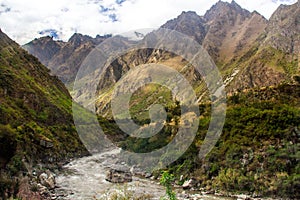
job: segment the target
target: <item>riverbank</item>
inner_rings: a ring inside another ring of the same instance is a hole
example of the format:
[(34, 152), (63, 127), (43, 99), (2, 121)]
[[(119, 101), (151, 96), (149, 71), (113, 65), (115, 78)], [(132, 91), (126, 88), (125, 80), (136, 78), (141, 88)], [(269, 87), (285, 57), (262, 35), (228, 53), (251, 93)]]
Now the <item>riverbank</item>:
[[(120, 163), (115, 159), (120, 150), (119, 149), (115, 149), (106, 152), (74, 160), (63, 167), (63, 169), (56, 178), (56, 187), (55, 192), (57, 197), (52, 199), (69, 200), (77, 199), (75, 200), (102, 199), (110, 199), (110, 197), (117, 194), (122, 195), (130, 195), (136, 197), (142, 196), (146, 199), (159, 199), (165, 195), (165, 188), (159, 184), (159, 180), (146, 173), (133, 173), (132, 181), (124, 184), (116, 184), (105, 180), (107, 171), (112, 168), (126, 168), (126, 163)], [(178, 200), (199, 199), (208, 200), (217, 199), (226, 200), (239, 199), (243, 200), (258, 199), (267, 199), (265, 198), (256, 198), (245, 195), (233, 195), (227, 196), (224, 194), (218, 193), (212, 190), (207, 192), (205, 189), (197, 190), (190, 188), (184, 189), (182, 186), (174, 185), (174, 190), (177, 195)]]
[(59, 191), (56, 181), (56, 178), (67, 164), (73, 161), (91, 155), (86, 151), (77, 153), (69, 154), (64, 158), (58, 161), (46, 162), (31, 161), (31, 162), (22, 159), (23, 170), (16, 175), (12, 177), (7, 175), (6, 177), (3, 172), (2, 176), (5, 176), (7, 180), (13, 181), (15, 184), (10, 187), (7, 185), (11, 189), (4, 191), (4, 200), (6, 196), (7, 197), (13, 196), (18, 199), (31, 200), (51, 200), (58, 199), (59, 196), (63, 196), (65, 195), (63, 191)]

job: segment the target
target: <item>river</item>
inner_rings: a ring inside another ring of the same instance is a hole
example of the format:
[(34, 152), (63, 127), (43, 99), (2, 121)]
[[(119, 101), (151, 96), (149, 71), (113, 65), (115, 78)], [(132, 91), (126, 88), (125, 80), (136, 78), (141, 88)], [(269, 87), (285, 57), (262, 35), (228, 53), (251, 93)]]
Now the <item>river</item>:
[[(57, 199), (66, 200), (89, 200), (91, 199), (96, 200), (109, 199), (109, 196), (113, 193), (120, 193), (126, 191), (127, 193), (136, 197), (142, 195), (148, 195), (152, 200), (159, 199), (165, 194), (164, 186), (159, 185), (157, 181), (133, 176), (133, 181), (125, 184), (117, 184), (111, 183), (105, 180), (105, 176), (109, 168), (118, 165), (126, 165), (123, 163), (118, 163), (115, 159), (120, 150), (114, 149), (105, 152), (74, 160), (63, 167), (63, 171), (57, 175), (56, 180), (58, 188), (56, 192), (61, 196)], [(178, 199), (198, 199), (209, 200), (216, 199), (229, 200), (230, 198), (221, 197), (209, 195), (195, 194), (197, 193), (189, 194), (187, 192), (180, 189), (175, 189)]]

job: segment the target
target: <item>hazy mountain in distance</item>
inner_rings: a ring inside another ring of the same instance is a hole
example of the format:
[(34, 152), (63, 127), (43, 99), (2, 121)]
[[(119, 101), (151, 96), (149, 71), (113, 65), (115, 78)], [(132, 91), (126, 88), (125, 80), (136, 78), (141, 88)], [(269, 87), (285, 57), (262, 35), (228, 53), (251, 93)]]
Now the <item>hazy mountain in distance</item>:
[(66, 42), (56, 41), (49, 37), (44, 37), (34, 40), (23, 46), (28, 52), (35, 56), (46, 66), (50, 69), (52, 74), (55, 75), (67, 85), (72, 84), (75, 79), (78, 70), (81, 64), (84, 59), (90, 52), (94, 48), (104, 40), (111, 35), (101, 36), (97, 35), (95, 39), (89, 36), (76, 33)]

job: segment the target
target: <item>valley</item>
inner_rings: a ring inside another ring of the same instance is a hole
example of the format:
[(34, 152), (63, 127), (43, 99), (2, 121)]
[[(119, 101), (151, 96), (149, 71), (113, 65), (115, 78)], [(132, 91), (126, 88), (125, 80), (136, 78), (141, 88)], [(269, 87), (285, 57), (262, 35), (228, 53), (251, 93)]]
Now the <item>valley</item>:
[[(0, 30), (0, 199), (160, 199), (168, 191), (174, 191), (177, 199), (274, 199), (300, 199), (300, 174), (300, 8), (298, 3), (279, 6), (268, 20), (256, 11), (249, 12), (234, 1), (230, 2), (218, 1), (202, 17), (193, 11), (183, 11), (179, 16), (164, 23), (157, 29), (145, 34), (134, 32), (135, 39), (122, 35), (105, 34), (93, 37), (75, 32), (68, 41), (61, 41), (49, 36), (37, 38), (21, 47)], [(132, 182), (116, 184), (106, 180), (108, 169), (121, 168), (132, 175)], [(170, 178), (165, 182), (163, 172), (167, 172)], [(51, 180), (57, 183), (49, 184), (42, 179)], [(141, 169), (139, 173), (134, 173), (134, 168)]]

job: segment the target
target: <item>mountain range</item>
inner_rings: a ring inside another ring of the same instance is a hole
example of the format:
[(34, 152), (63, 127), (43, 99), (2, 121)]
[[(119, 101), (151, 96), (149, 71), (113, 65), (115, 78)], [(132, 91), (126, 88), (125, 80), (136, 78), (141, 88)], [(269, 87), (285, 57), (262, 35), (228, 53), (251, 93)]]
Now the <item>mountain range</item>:
[[(268, 20), (255, 11), (252, 13), (242, 8), (233, 0), (231, 3), (219, 1), (206, 12), (204, 16), (199, 16), (194, 12), (190, 11), (181, 13), (177, 18), (170, 20), (160, 27), (175, 30), (193, 38), (206, 49), (218, 67), (221, 72), (229, 93), (255, 87), (259, 87), (276, 85), (283, 82), (293, 82), (295, 75), (299, 74), (299, 29), (299, 17), (300, 11), (297, 4), (289, 5), (281, 5)], [(71, 86), (74, 81), (77, 72), (86, 55), (97, 45), (110, 35), (93, 38), (75, 33), (68, 42), (56, 41), (49, 37), (38, 38), (23, 46), (30, 53), (40, 59), (42, 63), (48, 67), (54, 75), (58, 76), (66, 85)], [(135, 62), (141, 64), (153, 60), (154, 52), (147, 52), (148, 59)], [(122, 65), (114, 68), (115, 71), (127, 72), (124, 65), (125, 59)], [(109, 76), (113, 79), (113, 75)], [(132, 59), (128, 63), (132, 62)]]
[[(194, 12), (190, 11), (181, 13), (177, 18), (168, 21), (160, 28), (175, 30), (189, 36), (202, 45), (212, 58), (220, 71), (229, 96), (236, 92), (258, 87), (276, 86), (282, 83), (295, 83), (299, 73), (299, 43), (300, 39), (299, 28), (299, 19), (300, 9), (297, 4), (289, 5), (281, 5), (268, 20), (255, 11), (252, 13), (242, 8), (234, 1), (230, 3), (219, 1), (208, 10), (204, 16), (199, 16)], [(199, 99), (205, 100), (206, 87), (199, 73), (192, 68), (182, 68), (188, 64), (177, 55), (152, 49), (129, 52), (113, 61), (98, 83), (94, 83), (92, 78), (88, 78), (91, 84), (98, 84), (97, 112), (106, 116), (110, 105), (111, 89), (116, 82), (133, 67), (142, 64), (151, 63), (166, 64), (181, 72), (193, 85)], [(68, 42), (55, 41), (50, 37), (37, 38), (23, 47), (36, 56), (57, 76), (72, 90), (72, 86), (79, 68), (85, 58), (95, 46), (99, 44), (111, 35), (93, 38), (75, 33)], [(85, 91), (74, 91), (73, 95), (80, 101), (85, 98)], [(148, 33), (144, 40), (150, 37)], [(159, 98), (160, 93), (153, 98)], [(122, 43), (126, 44), (126, 38)]]
[[(176, 30), (190, 37), (203, 46), (217, 66), (223, 79), (228, 99), (227, 116), (221, 138), (206, 159), (197, 160), (197, 156), (210, 121), (211, 103), (208, 99), (208, 92), (202, 77), (184, 58), (171, 52), (149, 48), (130, 51), (112, 60), (107, 69), (102, 74), (100, 81), (92, 80), (94, 71), (87, 77), (77, 80), (80, 84), (97, 85), (97, 94), (96, 107), (99, 123), (110, 139), (124, 149), (141, 152), (148, 151), (162, 147), (172, 139), (180, 123), (180, 111), (178, 102), (173, 102), (172, 95), (166, 88), (151, 83), (135, 91), (130, 102), (130, 113), (137, 124), (149, 124), (149, 107), (153, 104), (164, 104), (167, 114), (167, 121), (162, 133), (146, 139), (137, 139), (124, 134), (113, 120), (110, 106), (114, 85), (131, 70), (138, 65), (155, 63), (169, 66), (178, 71), (190, 82), (195, 91), (201, 113), (199, 127), (195, 140), (191, 146), (180, 159), (169, 166), (169, 171), (173, 173), (178, 184), (192, 177), (196, 183), (206, 190), (227, 191), (227, 193), (246, 192), (255, 196), (272, 195), (299, 199), (299, 145), (300, 135), (299, 131), (300, 113), (299, 107), (300, 61), (300, 8), (297, 4), (280, 6), (268, 20), (258, 13), (245, 10), (234, 1), (230, 3), (219, 1), (202, 16), (192, 11), (183, 12), (176, 18), (168, 21), (158, 29)], [(21, 47), (0, 30), (0, 115), (0, 144), (2, 149), (0, 153), (0, 193), (4, 199), (8, 197), (7, 193), (18, 193), (18, 181), (11, 177), (22, 177), (23, 173), (31, 177), (34, 170), (41, 171), (45, 168), (54, 168), (71, 158), (88, 154), (79, 138), (75, 128), (72, 116), (72, 96), (80, 105), (87, 97), (86, 91), (73, 90), (73, 84), (79, 69), (85, 59), (96, 47), (109, 39), (112, 35), (92, 37), (76, 33), (66, 42), (55, 40), (51, 37), (38, 38)], [(142, 40), (156, 39), (154, 31), (144, 36)], [(129, 43), (127, 38), (118, 37), (119, 42), (125, 46)], [(139, 79), (149, 80), (148, 74), (139, 74)], [(97, 143), (93, 135), (86, 135), (90, 139)]]
[(88, 54), (93, 49), (100, 43), (107, 38), (111, 37), (111, 35), (102, 36), (98, 36), (95, 38), (77, 33), (75, 33), (69, 40), (68, 42), (54, 41), (52, 37), (48, 36), (33, 40), (33, 41), (23, 47), (30, 53), (35, 56), (46, 66), (51, 70), (52, 74), (56, 75), (62, 81), (67, 84), (73, 82), (76, 76), (78, 70), (83, 60)]

